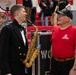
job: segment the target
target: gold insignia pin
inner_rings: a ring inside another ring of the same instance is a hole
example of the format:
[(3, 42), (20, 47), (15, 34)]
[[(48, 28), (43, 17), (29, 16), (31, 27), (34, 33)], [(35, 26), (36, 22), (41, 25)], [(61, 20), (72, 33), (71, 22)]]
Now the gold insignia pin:
[(18, 49), (21, 49), (21, 47), (18, 47)]

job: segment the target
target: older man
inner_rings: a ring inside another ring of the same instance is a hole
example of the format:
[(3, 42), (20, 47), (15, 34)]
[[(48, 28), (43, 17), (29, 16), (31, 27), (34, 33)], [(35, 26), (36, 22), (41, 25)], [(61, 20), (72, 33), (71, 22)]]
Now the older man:
[(73, 18), (72, 12), (69, 10), (65, 9), (61, 11), (57, 11), (58, 17), (58, 25), (60, 26), (55, 26), (53, 31), (52, 36), (50, 40), (52, 41), (51, 52), (52, 59), (51, 60), (51, 74), (49, 75), (76, 75), (76, 57), (75, 53), (76, 43), (76, 28), (73, 26), (72, 26), (71, 22)]

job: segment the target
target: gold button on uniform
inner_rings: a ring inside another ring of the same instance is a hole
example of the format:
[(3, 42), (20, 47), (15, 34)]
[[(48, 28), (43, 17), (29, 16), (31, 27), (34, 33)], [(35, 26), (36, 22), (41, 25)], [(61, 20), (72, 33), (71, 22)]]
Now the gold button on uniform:
[(21, 49), (21, 47), (18, 47), (18, 49)]
[(22, 55), (22, 53), (19, 53), (19, 55)]
[(25, 52), (23, 55), (25, 56)]

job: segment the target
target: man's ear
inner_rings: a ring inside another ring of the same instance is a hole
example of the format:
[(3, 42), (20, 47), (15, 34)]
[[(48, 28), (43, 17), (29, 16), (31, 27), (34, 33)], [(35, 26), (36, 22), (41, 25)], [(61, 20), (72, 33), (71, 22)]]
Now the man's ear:
[(19, 12), (20, 11), (16, 11), (14, 14), (14, 16), (18, 16)]

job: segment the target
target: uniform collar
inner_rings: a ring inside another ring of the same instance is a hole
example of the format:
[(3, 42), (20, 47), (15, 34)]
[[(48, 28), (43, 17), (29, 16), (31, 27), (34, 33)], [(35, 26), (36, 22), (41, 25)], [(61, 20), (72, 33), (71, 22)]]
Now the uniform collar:
[(23, 30), (25, 30), (23, 26), (18, 23), (17, 20), (14, 20), (13, 23), (14, 24), (22, 31)]

